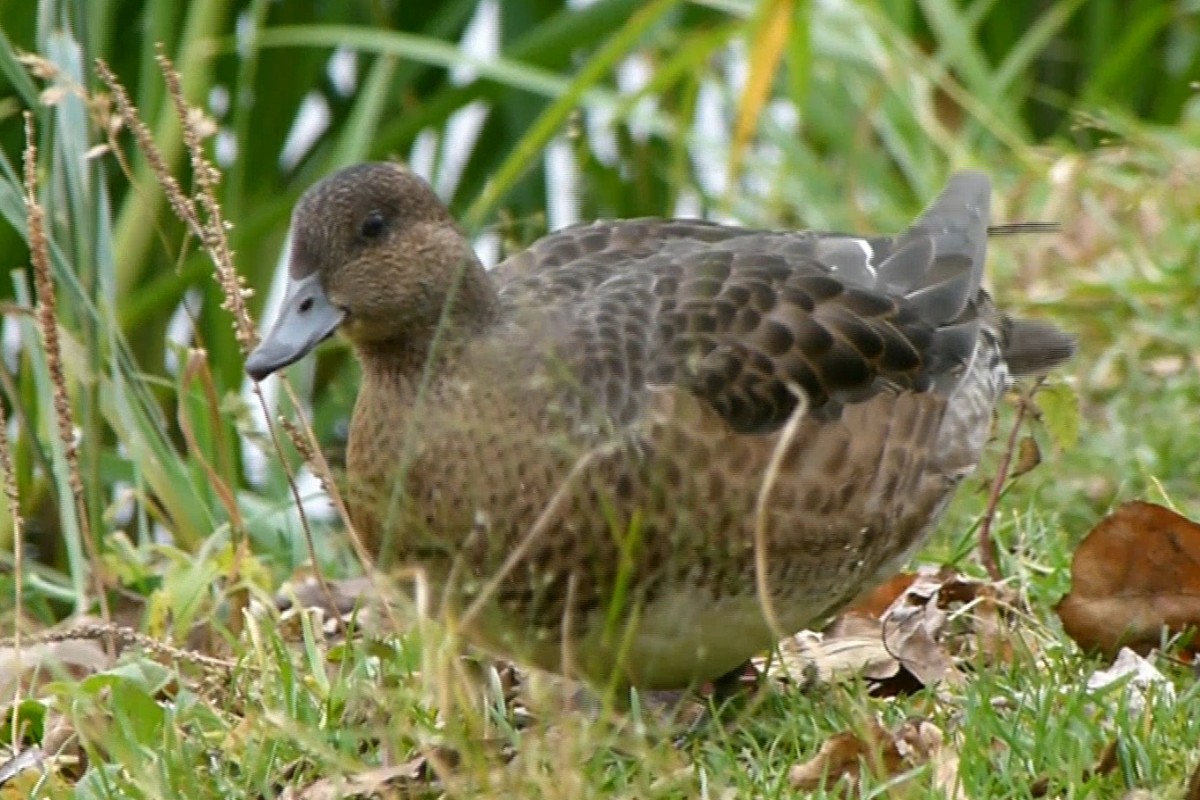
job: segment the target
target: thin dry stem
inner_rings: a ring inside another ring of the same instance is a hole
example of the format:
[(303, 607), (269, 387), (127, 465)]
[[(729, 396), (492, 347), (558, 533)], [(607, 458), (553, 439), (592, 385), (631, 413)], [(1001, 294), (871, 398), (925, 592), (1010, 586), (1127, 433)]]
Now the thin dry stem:
[[(326, 464), (324, 473), (317, 469), (315, 452), (319, 450), (304, 434), (294, 422), (280, 415), (278, 421), (301, 456), (302, 460), (313, 468), (325, 491), (331, 498), (337, 492)], [(307, 524), (305, 530), (305, 541), (310, 562), (321, 590), (330, 608), (336, 608), (332, 590), (319, 566), (315, 545)], [(297, 508), (302, 508), (298, 490), (292, 483), (294, 498)], [(345, 624), (340, 618), (336, 618), (340, 627)], [(372, 574), (368, 570), (366, 575)], [(357, 539), (352, 540), (357, 544)]]
[(57, 302), (51, 270), (48, 241), (45, 230), (44, 212), (38, 199), (37, 163), (38, 151), (35, 139), (34, 118), (32, 112), (25, 112), (26, 146), (25, 150), (24, 183), (29, 245), (37, 302), (35, 317), (42, 338), (50, 380), (53, 387), (53, 403), (57, 427), (68, 469), (69, 488), (73, 495), (77, 520), (90, 563), (90, 570), (102, 616), (107, 622), (110, 618), (98, 546), (91, 530), (79, 468), (78, 447), (63, 365), (57, 323)]
[[(315, 463), (316, 458), (315, 453), (316, 449), (297, 423), (281, 415), (277, 418), (279, 423), (298, 452), (303, 462), (311, 466)], [(323, 490), (329, 493), (335, 490), (334, 484), (331, 475), (317, 475)]]
[[(363, 543), (352, 521), (347, 507), (334, 481), (332, 471), (316, 438), (315, 432), (302, 411), (302, 407), (290, 383), (282, 376), (277, 376), (299, 420), (299, 425), (294, 427), (295, 433), (304, 432), (309, 446), (302, 448), (298, 447), (321, 482), (335, 509), (367, 578), (378, 593), (379, 587), (375, 585), (375, 565), (372, 557)], [(288, 478), (291, 491), (298, 508), (310, 553), (315, 552), (310, 528), (300, 502), (299, 493), (290, 474)], [(268, 427), (274, 446), (282, 461), (283, 453), (274, 427), (271, 423), (259, 385), (255, 382), (254, 387), (265, 416), (268, 420)], [(390, 605), (385, 605), (384, 612), (393, 626), (399, 626)], [(298, 443), (300, 437), (296, 436), (292, 440)]]
[(768, 537), (767, 526), (770, 495), (780, 474), (783, 460), (796, 435), (800, 425), (806, 416), (808, 408), (807, 396), (797, 384), (789, 383), (787, 387), (797, 399), (797, 404), (781, 432), (773, 450), (756, 499), (754, 525), (755, 547), (755, 571), (756, 593), (766, 621), (777, 641), (792, 633), (782, 629), (770, 593), (769, 578)]
[(562, 622), (561, 649), (561, 657), (562, 673), (566, 676), (570, 677), (577, 674), (575, 666), (574, 652), (571, 646), (575, 632), (572, 623), (573, 617), (572, 610), (575, 606), (577, 587), (577, 575), (573, 570), (568, 579)]
[(1003, 488), (1008, 478), (1011, 462), (1018, 445), (1018, 438), (1024, 417), (1031, 403), (1032, 396), (1045, 378), (1039, 378), (1027, 393), (1021, 396), (1018, 401), (1016, 415), (995, 475), (990, 488), (986, 509), (979, 529), (978, 540), (981, 561), (991, 580), (995, 582), (1003, 581), (1003, 577), (998, 564), (991, 531)]
[[(310, 465), (314, 470), (333, 503), (365, 573), (370, 576), (374, 569), (374, 563), (350, 517), (347, 507), (333, 479), (332, 471), (320, 447), (312, 427), (301, 410), (302, 407), (291, 385), (283, 376), (279, 376), (290, 403), (300, 420), (299, 429), (306, 433), (309, 445), (306, 451), (311, 455)], [(259, 398), (265, 413), (265, 404), (259, 391)], [(276, 441), (277, 451), (282, 455)]]
[[(4, 491), (12, 517), (14, 597), (13, 674), (18, 675), (24, 674), (21, 662), (22, 644), (21, 639), (23, 616), (23, 568), (24, 564), (23, 521), (20, 511), (18, 489), (7, 432), (7, 416), (2, 403), (0, 403), (0, 470), (3, 474)], [(10, 742), (20, 742), (18, 714), (13, 714)], [(20, 702), (21, 688), (20, 681), (14, 681), (13, 708)]]

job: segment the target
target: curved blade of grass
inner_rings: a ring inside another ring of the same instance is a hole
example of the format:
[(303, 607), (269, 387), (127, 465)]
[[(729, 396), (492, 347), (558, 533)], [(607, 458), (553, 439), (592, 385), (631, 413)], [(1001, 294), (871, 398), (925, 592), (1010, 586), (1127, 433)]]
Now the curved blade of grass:
[(15, 87), (25, 106), (31, 108), (36, 107), (38, 103), (38, 90), (25, 68), (17, 59), (16, 50), (4, 30), (0, 27), (0, 70), (8, 81)]
[(388, 54), (377, 57), (357, 95), (357, 100), (344, 126), (329, 163), (330, 171), (364, 160), (370, 151), (370, 146), (384, 112), (397, 67), (397, 58)]
[(1118, 41), (1108, 43), (1104, 59), (1100, 62), (1083, 87), (1083, 96), (1087, 102), (1098, 102), (1119, 82), (1128, 80), (1129, 76), (1139, 74), (1138, 60), (1154, 56), (1148, 51), (1156, 37), (1170, 24), (1175, 12), (1169, 5), (1162, 5), (1148, 10), (1133, 20)]
[(753, 25), (752, 37), (749, 46), (749, 72), (746, 85), (740, 97), (729, 156), (729, 168), (730, 190), (733, 191), (744, 151), (759, 122), (759, 117), (770, 93), (774, 80), (790, 39), (796, 14), (796, 0), (767, 0), (762, 6)]
[(1048, 7), (1012, 46), (993, 74), (991, 81), (994, 89), (999, 93), (1007, 93), (1018, 76), (1030, 68), (1036, 58), (1042, 53), (1053, 38), (1060, 34), (1075, 13), (1083, 4), (1084, 0), (1059, 0)]
[(986, 54), (978, 44), (975, 30), (971, 25), (966, 11), (959, 8), (961, 4), (950, 0), (920, 0), (920, 5), (936, 37), (940, 58), (953, 68), (965, 86), (983, 100), (996, 103), (1001, 99), (992, 85), (993, 71)]
[[(76, 615), (86, 613), (88, 609), (88, 578), (90, 570), (83, 540), (83, 535), (76, 509), (74, 493), (71, 488), (70, 469), (65, 444), (58, 435), (48, 434), (43, 438), (48, 446), (53, 472), (53, 479), (58, 507), (58, 518), (66, 550)], [(39, 408), (50, 409), (55, 408), (55, 392), (45, 351), (39, 346), (25, 348), (33, 371)], [(22, 270), (14, 272), (13, 289), (18, 303), (29, 308), (34, 307), (34, 302), (27, 290), (29, 277)], [(26, 342), (41, 342), (41, 336), (32, 317), (24, 315), (20, 321), (22, 339)], [(69, 365), (72, 359), (64, 359)]]
[(794, 17), (794, 28), (788, 44), (788, 92), (790, 99), (800, 107), (807, 100), (813, 62), (811, 32), (811, 0), (799, 0)]
[[(513, 88), (521, 89), (546, 97), (557, 97), (568, 89), (570, 82), (560, 76), (546, 70), (506, 58), (486, 59), (475, 58), (459, 49), (455, 44), (433, 39), (423, 35), (346, 25), (273, 26), (263, 31), (258, 42), (260, 48), (291, 47), (341, 47), (417, 61), (440, 67), (470, 66), (482, 77), (486, 77)], [(229, 51), (233, 46), (232, 40), (224, 39), (219, 51)]]
[(647, 4), (614, 33), (582, 68), (566, 89), (542, 113), (528, 132), (523, 136), (486, 186), (482, 194), (469, 208), (463, 218), (464, 226), (470, 231), (480, 227), (504, 195), (520, 177), (564, 123), (572, 112), (587, 94), (595, 89), (600, 80), (614, 68), (664, 15), (678, 4), (679, 0), (656, 0)]

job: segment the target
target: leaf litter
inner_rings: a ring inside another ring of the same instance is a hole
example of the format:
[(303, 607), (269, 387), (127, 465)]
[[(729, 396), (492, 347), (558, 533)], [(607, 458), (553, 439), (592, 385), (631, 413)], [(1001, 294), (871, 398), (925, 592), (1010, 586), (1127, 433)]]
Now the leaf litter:
[(993, 664), (1012, 660), (1014, 629), (1004, 609), (1017, 606), (1016, 594), (1005, 585), (967, 577), (947, 568), (923, 567), (914, 573), (902, 573), (863, 597), (820, 632), (803, 631), (780, 642), (778, 656), (755, 660), (768, 676), (789, 684), (808, 685), (815, 681), (829, 682), (857, 678), (865, 679), (875, 696), (893, 696), (943, 684), (961, 684), (967, 664), (980, 655)]
[(1165, 642), (1168, 636), (1194, 632), (1200, 625), (1200, 525), (1162, 506), (1135, 500), (1124, 504), (1089, 531), (1075, 552), (1071, 569), (1072, 586), (1055, 609), (1067, 634), (1086, 651), (1097, 651), (1111, 658), (1125, 645), (1143, 654)]

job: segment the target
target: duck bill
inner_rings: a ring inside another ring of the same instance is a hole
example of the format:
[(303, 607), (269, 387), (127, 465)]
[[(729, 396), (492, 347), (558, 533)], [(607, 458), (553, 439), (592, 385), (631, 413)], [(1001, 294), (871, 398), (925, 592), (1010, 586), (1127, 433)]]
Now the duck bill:
[(336, 331), (346, 317), (345, 311), (331, 304), (315, 273), (302, 279), (290, 281), (277, 319), (270, 331), (248, 357), (245, 364), (246, 373), (257, 382), (300, 359)]

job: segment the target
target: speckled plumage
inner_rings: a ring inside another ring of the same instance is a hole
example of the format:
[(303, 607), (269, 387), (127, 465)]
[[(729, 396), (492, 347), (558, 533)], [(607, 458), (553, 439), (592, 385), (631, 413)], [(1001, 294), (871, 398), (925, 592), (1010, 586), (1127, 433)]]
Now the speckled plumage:
[[(894, 238), (762, 231), (680, 220), (604, 221), (555, 232), (486, 274), (447, 213), (423, 182), (399, 166), (374, 164), (348, 169), (317, 185), (300, 203), (294, 220), (292, 277), (315, 277), (364, 363), (363, 379), (349, 437), (348, 484), (352, 520), (369, 545), (388, 560), (425, 566), (443, 607), (477, 643), (548, 669), (651, 688), (676, 688), (721, 675), (785, 634), (818, 621), (897, 568), (925, 540), (958, 483), (978, 462), (997, 401), (1013, 373), (1044, 371), (1071, 355), (1072, 341), (1047, 324), (1008, 320), (980, 287), (985, 259), (990, 185), (980, 173), (959, 173), (912, 228)], [(251, 373), (266, 373), (287, 359), (252, 358)], [(762, 611), (765, 588), (777, 630)], [(384, 220), (381, 232), (363, 222), (373, 214)]]

